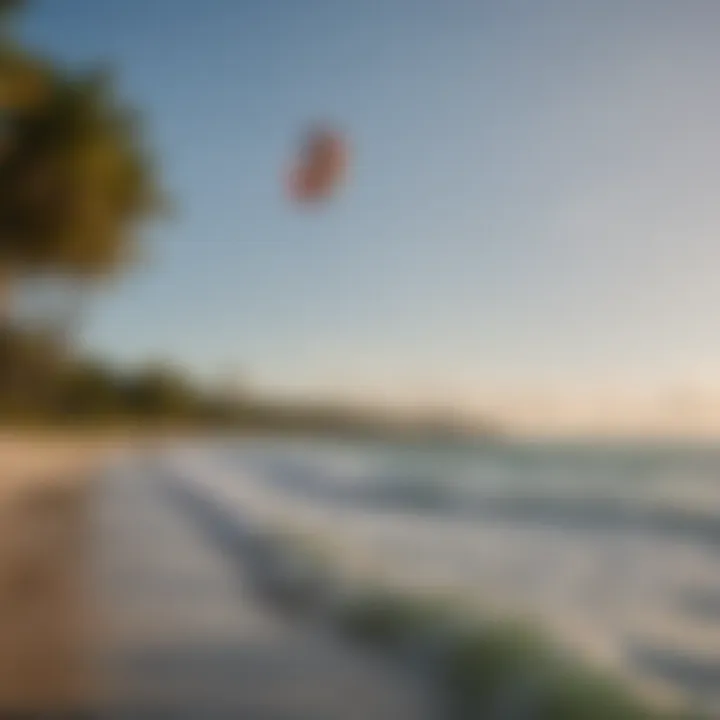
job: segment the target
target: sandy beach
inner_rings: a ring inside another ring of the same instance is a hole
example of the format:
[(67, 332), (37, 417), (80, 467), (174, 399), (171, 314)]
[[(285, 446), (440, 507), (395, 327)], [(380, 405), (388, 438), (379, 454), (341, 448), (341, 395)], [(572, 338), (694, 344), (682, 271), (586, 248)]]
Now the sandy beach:
[(228, 717), (287, 718), (326, 717), (427, 718), (433, 711), (426, 692), (414, 678), (303, 623), (290, 622), (256, 597), (241, 552), (232, 552), (203, 527), (196, 512), (180, 506), (140, 456), (113, 463), (108, 456), (120, 443), (84, 438), (4, 437), (0, 441), (1, 492), (0, 512), (0, 714), (75, 714), (100, 709), (107, 717), (144, 717), (167, 711), (171, 717)]
[(109, 447), (108, 442), (76, 437), (4, 434), (0, 438), (0, 638), (0, 709), (1, 713), (78, 710), (90, 704), (94, 688), (91, 680), (90, 633), (92, 605), (87, 594), (86, 562), (88, 521), (86, 509), (90, 479)]

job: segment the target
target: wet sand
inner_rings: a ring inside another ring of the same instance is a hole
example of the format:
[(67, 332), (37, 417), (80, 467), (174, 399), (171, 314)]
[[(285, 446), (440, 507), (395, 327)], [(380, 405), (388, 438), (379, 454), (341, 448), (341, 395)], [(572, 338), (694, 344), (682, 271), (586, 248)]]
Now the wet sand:
[(149, 463), (138, 457), (119, 464), (103, 477), (95, 508), (98, 583), (107, 622), (104, 645), (110, 704), (106, 706), (105, 718), (252, 718), (256, 720), (367, 720), (434, 720), (436, 716), (432, 689), (413, 673), (345, 641), (323, 626), (282, 612), (258, 593), (249, 548), (233, 522), (229, 528), (221, 517), (204, 512), (205, 504), (168, 465)]

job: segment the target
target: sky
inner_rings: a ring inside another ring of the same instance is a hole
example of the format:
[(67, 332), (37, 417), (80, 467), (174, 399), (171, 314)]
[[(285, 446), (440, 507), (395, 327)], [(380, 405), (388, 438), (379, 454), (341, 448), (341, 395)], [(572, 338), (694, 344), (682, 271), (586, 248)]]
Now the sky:
[[(234, 377), (269, 392), (348, 398), (357, 402), (445, 405), (496, 415), (526, 427), (664, 425), (700, 430), (720, 426), (720, 83), (720, 2), (701, 0), (150, 0), (34, 0), (22, 26), (26, 40), (74, 65), (108, 60), (116, 67), (123, 95), (143, 111), (148, 137), (178, 211), (149, 231), (144, 265), (97, 297), (84, 336), (90, 347), (124, 362), (166, 357), (207, 378)], [(317, 119), (331, 121), (348, 133), (354, 154), (350, 178), (334, 201), (320, 210), (297, 208), (283, 195), (282, 174), (303, 130)]]

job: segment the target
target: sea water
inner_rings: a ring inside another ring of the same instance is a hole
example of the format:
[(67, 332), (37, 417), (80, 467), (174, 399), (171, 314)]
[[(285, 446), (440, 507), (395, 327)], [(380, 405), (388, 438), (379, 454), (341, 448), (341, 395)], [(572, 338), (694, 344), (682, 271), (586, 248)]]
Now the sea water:
[(215, 443), (185, 451), (182, 462), (207, 489), (223, 487), (225, 503), (261, 523), (297, 527), (321, 539), (334, 554), (342, 570), (367, 582), (387, 582), (408, 592), (446, 594), (482, 611), (534, 619), (579, 656), (623, 672), (631, 681), (711, 706), (720, 704), (720, 447), (692, 445), (489, 443), (470, 445), (267, 441)]

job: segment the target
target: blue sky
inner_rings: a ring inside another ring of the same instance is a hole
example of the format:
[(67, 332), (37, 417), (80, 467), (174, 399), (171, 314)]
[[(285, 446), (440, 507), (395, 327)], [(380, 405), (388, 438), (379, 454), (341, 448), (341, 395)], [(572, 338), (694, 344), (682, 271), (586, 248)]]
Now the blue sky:
[[(359, 399), (441, 401), (513, 411), (562, 402), (569, 405), (635, 395), (656, 399), (696, 393), (707, 398), (720, 387), (720, 334), (716, 318), (720, 300), (720, 87), (719, 2), (708, 0), (309, 0), (36, 0), (23, 25), (26, 38), (72, 63), (109, 59), (118, 67), (124, 94), (144, 111), (150, 139), (178, 208), (177, 216), (153, 230), (146, 266), (110, 289), (95, 307), (86, 338), (92, 346), (125, 360), (167, 356), (206, 376), (237, 371), (253, 383), (272, 390), (347, 395)], [(314, 118), (329, 119), (347, 129), (355, 152), (350, 180), (337, 200), (321, 212), (305, 212), (285, 202), (280, 176), (299, 135)]]

